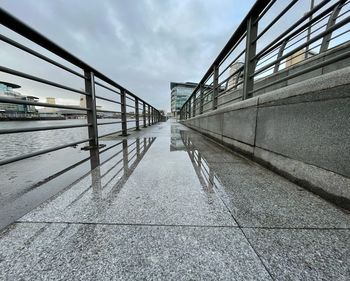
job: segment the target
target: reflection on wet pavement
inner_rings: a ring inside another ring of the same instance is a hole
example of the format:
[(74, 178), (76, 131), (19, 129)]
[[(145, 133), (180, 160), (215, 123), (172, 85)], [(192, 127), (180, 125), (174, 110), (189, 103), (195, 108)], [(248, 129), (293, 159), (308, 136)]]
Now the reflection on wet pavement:
[[(97, 156), (100, 166), (24, 216), (0, 234), (0, 279), (9, 280), (59, 279), (104, 280), (119, 279), (124, 280), (175, 279), (188, 280), (207, 279), (243, 280), (302, 279), (306, 276), (311, 279), (339, 280), (348, 273), (349, 254), (348, 250), (350, 218), (348, 214), (288, 181), (239, 155), (228, 151), (199, 134), (173, 121), (168, 121), (135, 133), (127, 138), (107, 139), (107, 152)], [(322, 264), (317, 260), (322, 256)]]

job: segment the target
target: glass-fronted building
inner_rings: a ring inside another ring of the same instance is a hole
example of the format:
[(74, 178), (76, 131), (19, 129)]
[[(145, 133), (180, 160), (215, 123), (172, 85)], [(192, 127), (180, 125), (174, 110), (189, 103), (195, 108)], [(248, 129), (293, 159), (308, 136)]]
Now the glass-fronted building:
[[(34, 115), (32, 114), (37, 114), (37, 111), (34, 105), (30, 105), (10, 103), (1, 103), (0, 101), (0, 111), (2, 115), (9, 116), (19, 116), (29, 114)], [(23, 95), (13, 90), (21, 87), (18, 85), (2, 81), (0, 81), (0, 96), (13, 99), (18, 99), (28, 101), (35, 102), (39, 99), (36, 97)]]
[(171, 112), (173, 117), (178, 117), (179, 113), (179, 112), (181, 108), (188, 98), (192, 93), (198, 84), (196, 83), (189, 82), (181, 83), (176, 82), (172, 82), (170, 83), (171, 95)]

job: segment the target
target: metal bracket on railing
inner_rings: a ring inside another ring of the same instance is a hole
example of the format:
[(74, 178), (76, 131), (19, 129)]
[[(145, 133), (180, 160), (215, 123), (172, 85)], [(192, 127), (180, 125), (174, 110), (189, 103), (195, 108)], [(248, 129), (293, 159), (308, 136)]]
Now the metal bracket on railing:
[(106, 147), (106, 144), (99, 144), (98, 147), (89, 145), (87, 146), (82, 147), (81, 150), (88, 151), (86, 150), (98, 149)]

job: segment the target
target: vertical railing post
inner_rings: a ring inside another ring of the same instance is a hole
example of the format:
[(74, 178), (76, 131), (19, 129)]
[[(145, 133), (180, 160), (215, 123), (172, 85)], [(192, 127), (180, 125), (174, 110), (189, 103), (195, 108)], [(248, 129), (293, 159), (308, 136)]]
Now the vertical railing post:
[(122, 89), (120, 94), (121, 104), (121, 113), (122, 131), (122, 136), (127, 136), (127, 126), (126, 109), (126, 100), (125, 91), (126, 90)]
[(146, 128), (147, 127), (146, 118), (146, 105), (144, 101), (142, 102), (143, 106), (143, 127)]
[(97, 121), (96, 104), (95, 87), (94, 76), (93, 72), (88, 71), (84, 71), (85, 81), (86, 103), (86, 107), (90, 109), (87, 113), (87, 123), (91, 124), (88, 128), (88, 135), (90, 139), (89, 141), (90, 155), (90, 163), (91, 169), (95, 169), (100, 165), (99, 148), (98, 130)]
[(200, 114), (204, 113), (203, 112), (204, 95), (204, 88), (202, 82), (200, 85)]
[(150, 114), (150, 105), (148, 105), (148, 126), (152, 125), (151, 124), (150, 117), (151, 112)]
[(197, 116), (196, 115), (196, 97), (197, 93), (195, 93), (193, 99), (193, 117)]
[(218, 83), (219, 69), (217, 65), (214, 65), (213, 72), (213, 94), (212, 105), (212, 109), (216, 109), (217, 108), (218, 100), (218, 94), (219, 90), (218, 87)]
[(138, 137), (136, 140), (136, 152), (138, 158), (140, 155), (140, 140)]
[(191, 118), (191, 101), (192, 97), (191, 96), (188, 100), (188, 115), (189, 117), (187, 118)]
[(135, 112), (136, 122), (135, 120), (136, 125), (136, 129), (137, 131), (140, 130), (139, 125), (139, 100), (136, 96), (135, 99)]
[(186, 105), (186, 119), (189, 119), (190, 117), (189, 111), (190, 107), (189, 104), (189, 100)]
[(256, 54), (256, 43), (258, 28), (258, 24), (257, 20), (258, 16), (257, 14), (252, 14), (248, 19), (247, 24), (246, 47), (245, 59), (244, 72), (243, 93), (242, 97), (243, 101), (251, 96), (250, 92), (253, 91), (254, 83), (254, 77), (252, 77), (254, 73), (256, 65), (256, 61), (254, 58)]
[[(327, 25), (326, 30), (330, 29), (336, 22), (338, 16), (341, 9), (342, 8), (345, 1), (342, 1), (335, 7), (329, 17), (329, 19)], [(332, 32), (330, 32), (323, 37), (320, 49), (320, 53), (324, 52), (328, 49), (331, 37), (332, 37)], [(313, 1), (311, 4), (311, 9), (313, 6)], [(309, 36), (308, 39), (309, 40), (310, 40)]]
[(154, 109), (155, 108), (151, 107), (151, 118), (152, 126), (154, 123)]
[(87, 113), (87, 122), (92, 125), (88, 127), (88, 135), (90, 139), (89, 144), (90, 148), (98, 148), (99, 143), (98, 140), (97, 116), (96, 109), (96, 108), (95, 85), (93, 72), (87, 71), (85, 71), (85, 92), (87, 93), (86, 98), (86, 107), (90, 109)]
[(129, 168), (128, 153), (128, 146), (127, 139), (123, 139), (122, 141), (123, 153), (123, 163), (124, 173), (124, 177), (128, 172)]

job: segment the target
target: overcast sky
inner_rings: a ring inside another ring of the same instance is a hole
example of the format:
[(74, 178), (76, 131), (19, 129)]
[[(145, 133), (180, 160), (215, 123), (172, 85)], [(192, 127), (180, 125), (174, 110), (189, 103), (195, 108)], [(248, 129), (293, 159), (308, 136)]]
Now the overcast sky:
[[(253, 4), (254, 0), (114, 0), (106, 0), (100, 1), (82, 0), (0, 0), (1, 7), (5, 9), (49, 38), (100, 71), (157, 107), (170, 110), (170, 81), (176, 81), (180, 82), (191, 81), (198, 82), (231, 35)], [(52, 79), (54, 75), (46, 67), (47, 63), (34, 68), (31, 64), (38, 65), (37, 61), (33, 62), (22, 54), (11, 55), (4, 47), (0, 53), (0, 58), (15, 69), (22, 70), (36, 69), (37, 74), (49, 75), (48, 79)], [(53, 94), (27, 86), (27, 91), (36, 91), (34, 94), (42, 98)]]

